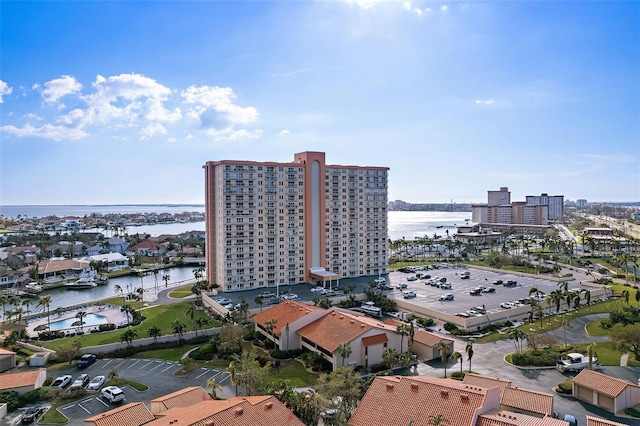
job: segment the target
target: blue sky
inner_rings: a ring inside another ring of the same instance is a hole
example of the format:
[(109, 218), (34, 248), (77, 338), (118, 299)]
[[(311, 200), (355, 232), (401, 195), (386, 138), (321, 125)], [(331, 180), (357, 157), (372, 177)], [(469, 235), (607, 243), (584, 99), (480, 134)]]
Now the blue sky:
[(509, 186), (514, 201), (542, 193), (599, 201), (640, 201), (640, 1), (556, 2), (398, 2), (332, 1), (132, 2), (0, 2), (0, 204), (204, 203), (204, 162), (212, 160), (232, 159), (290, 161), (296, 151), (326, 151), (328, 163), (390, 166), (389, 199), (416, 202), (485, 202), (487, 190)]

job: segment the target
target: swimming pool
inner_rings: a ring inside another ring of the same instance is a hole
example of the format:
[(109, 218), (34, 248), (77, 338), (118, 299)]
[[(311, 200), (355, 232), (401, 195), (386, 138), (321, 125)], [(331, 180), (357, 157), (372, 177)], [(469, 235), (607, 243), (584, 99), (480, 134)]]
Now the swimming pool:
[[(79, 321), (79, 319), (75, 317), (71, 317), (66, 319), (51, 322), (50, 327), (50, 331), (55, 331), (72, 328), (77, 328), (73, 324)], [(108, 320), (106, 316), (89, 313), (83, 318), (83, 327), (85, 327), (108, 323)]]

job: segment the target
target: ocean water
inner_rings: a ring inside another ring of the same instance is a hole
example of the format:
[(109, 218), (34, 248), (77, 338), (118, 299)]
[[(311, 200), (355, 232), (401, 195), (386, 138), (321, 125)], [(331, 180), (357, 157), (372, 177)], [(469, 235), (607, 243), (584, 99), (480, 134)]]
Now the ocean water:
[[(6, 217), (43, 217), (54, 215), (58, 217), (71, 216), (81, 217), (95, 213), (104, 215), (110, 213), (163, 213), (204, 212), (204, 205), (181, 205), (167, 204), (165, 205), (48, 205), (0, 206), (0, 213)], [(388, 235), (391, 240), (398, 240), (404, 238), (408, 240), (436, 235), (446, 236), (447, 232), (451, 235), (456, 232), (456, 226), (463, 225), (471, 218), (471, 212), (391, 211), (388, 215)], [(184, 232), (205, 230), (205, 222), (193, 222), (189, 223), (178, 223), (131, 226), (127, 227), (126, 232), (130, 234), (137, 233), (144, 233), (153, 236), (164, 234), (179, 234)]]

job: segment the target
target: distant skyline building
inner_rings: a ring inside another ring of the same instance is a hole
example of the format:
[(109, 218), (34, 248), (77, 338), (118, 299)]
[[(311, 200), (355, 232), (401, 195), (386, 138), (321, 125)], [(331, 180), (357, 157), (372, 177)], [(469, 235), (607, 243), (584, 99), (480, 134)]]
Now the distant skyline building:
[(236, 160), (209, 161), (205, 165), (206, 256), (208, 281), (219, 285), (222, 292), (291, 285), (304, 282), (384, 274), (387, 270), (387, 219), (388, 167), (327, 165), (324, 152), (303, 152), (295, 154), (292, 162), (260, 162)]
[(585, 199), (577, 199), (576, 201), (576, 205), (579, 207), (586, 207), (587, 205), (587, 200)]
[(526, 196), (526, 201), (511, 201), (510, 192), (507, 187), (502, 187), (497, 191), (488, 191), (487, 204), (472, 204), (472, 222), (480, 224), (511, 224), (534, 225), (547, 225), (550, 221), (561, 219), (564, 215), (564, 196), (550, 196), (544, 193), (539, 196)]

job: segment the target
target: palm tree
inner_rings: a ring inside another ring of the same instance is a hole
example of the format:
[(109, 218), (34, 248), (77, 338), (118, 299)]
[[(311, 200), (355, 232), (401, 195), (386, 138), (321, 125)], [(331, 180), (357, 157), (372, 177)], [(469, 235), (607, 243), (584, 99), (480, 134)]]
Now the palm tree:
[(173, 333), (179, 337), (178, 340), (177, 345), (179, 346), (181, 340), (186, 329), (186, 324), (182, 323), (177, 319), (171, 323), (171, 326)]
[(439, 414), (436, 416), (433, 415), (429, 416), (428, 425), (433, 426), (443, 426), (450, 422), (441, 414)]
[(4, 295), (0, 295), (0, 305), (2, 306), (3, 316), (3, 326), (6, 319), (6, 306), (8, 302), (8, 296), (3, 294)]
[(338, 346), (336, 350), (339, 356), (341, 356), (342, 360), (342, 366), (344, 366), (345, 359), (349, 357), (352, 353), (352, 349), (350, 344), (348, 343), (350, 342), (344, 342)]
[(168, 287), (168, 282), (170, 278), (170, 275), (163, 275), (162, 279), (165, 281), (165, 287)]
[(517, 352), (522, 350), (522, 343), (527, 340), (526, 339), (527, 337), (526, 333), (521, 330), (516, 328), (512, 328), (508, 333), (507, 335), (508, 339), (513, 340), (514, 340), (514, 343), (516, 351)]
[(387, 366), (391, 369), (392, 369), (398, 359), (399, 355), (398, 351), (394, 348), (387, 348), (383, 350), (382, 354), (382, 358)]
[(47, 323), (48, 325), (48, 329), (50, 332), (50, 311), (51, 299), (52, 301), (51, 295), (47, 295), (40, 297), (37, 304), (37, 310), (42, 311), (46, 310), (48, 319)]
[(455, 351), (451, 354), (450, 358), (454, 361), (454, 363), (458, 361), (460, 362), (460, 373), (462, 373), (463, 365), (462, 366), (463, 357), (461, 353), (457, 351)]
[(409, 335), (411, 331), (411, 327), (407, 324), (403, 323), (404, 324), (398, 324), (396, 328), (396, 334), (398, 334), (401, 336), (401, 340), (400, 353), (402, 353), (404, 348), (403, 344), (404, 336), (405, 336)]
[(254, 300), (256, 304), (260, 306), (260, 312), (262, 312), (263, 298), (264, 300), (263, 296), (259, 295), (254, 299)]
[(230, 376), (230, 380), (231, 382), (235, 387), (235, 393), (237, 396), (237, 376), (235, 362), (231, 361), (228, 366), (227, 370)]
[[(580, 292), (585, 294), (585, 301), (588, 308), (590, 310), (591, 292), (589, 289), (582, 289)], [(638, 301), (638, 299), (636, 296), (636, 301)]]
[(23, 306), (26, 306), (26, 310), (25, 313), (28, 314), (31, 312), (30, 309), (30, 305), (31, 305), (33, 301), (29, 298), (26, 298), (22, 303)]
[(83, 321), (86, 316), (87, 316), (87, 312), (83, 311), (80, 311), (76, 313), (75, 318), (79, 318), (78, 319), (80, 323), (80, 328), (81, 334), (83, 331), (84, 321)]
[(591, 343), (591, 344), (587, 346), (587, 350), (589, 359), (589, 368), (591, 371), (592, 367), (593, 359), (595, 352), (596, 343)]
[(153, 326), (147, 330), (147, 336), (153, 338), (154, 340), (154, 344), (158, 343), (157, 342), (157, 338), (161, 336), (161, 329), (157, 326), (153, 325), (155, 326)]
[(126, 304), (120, 308), (121, 312), (125, 314), (127, 318), (127, 327), (130, 327), (131, 323), (131, 320), (133, 317), (134, 310), (130, 305)]
[(472, 358), (474, 353), (473, 348), (473, 342), (469, 341), (468, 341), (465, 347), (465, 351), (467, 355), (469, 363), (469, 372), (471, 372), (472, 371), (471, 366)]
[(629, 305), (630, 292), (627, 290), (623, 290), (621, 294), (623, 298), (624, 298), (627, 305)]
[[(184, 314), (188, 316), (194, 325), (194, 329), (196, 328), (195, 325), (195, 320), (197, 312), (197, 307), (196, 303), (192, 302), (187, 305), (184, 311)], [(197, 328), (196, 330), (196, 338), (197, 336)]]
[(216, 400), (218, 399), (217, 395), (217, 391), (223, 389), (221, 385), (216, 382), (215, 378), (212, 378), (207, 381), (206, 386), (207, 388), (211, 387), (211, 391), (210, 394), (213, 399)]
[(436, 345), (436, 349), (440, 352), (441, 358), (444, 368), (444, 378), (447, 378), (447, 363), (449, 347), (445, 342), (441, 341)]
[(127, 329), (121, 336), (121, 342), (126, 342), (128, 347), (130, 347), (132, 342), (136, 337), (137, 339), (137, 330)]
[(272, 320), (268, 320), (265, 322), (265, 326), (268, 332), (271, 336), (273, 340), (273, 341), (275, 345), (275, 334), (273, 333), (277, 325), (277, 320), (275, 319), (270, 319)]
[(208, 318), (200, 317), (196, 319), (194, 327), (196, 332), (196, 338), (198, 329), (202, 329), (202, 327), (206, 325), (210, 322)]
[(111, 379), (113, 379), (117, 384), (117, 378), (118, 380), (119, 374), (118, 372), (115, 368), (108, 373), (108, 378)]
[(126, 301), (123, 288), (118, 284), (117, 283), (114, 287), (114, 293), (123, 297), (123, 303), (126, 302)]

